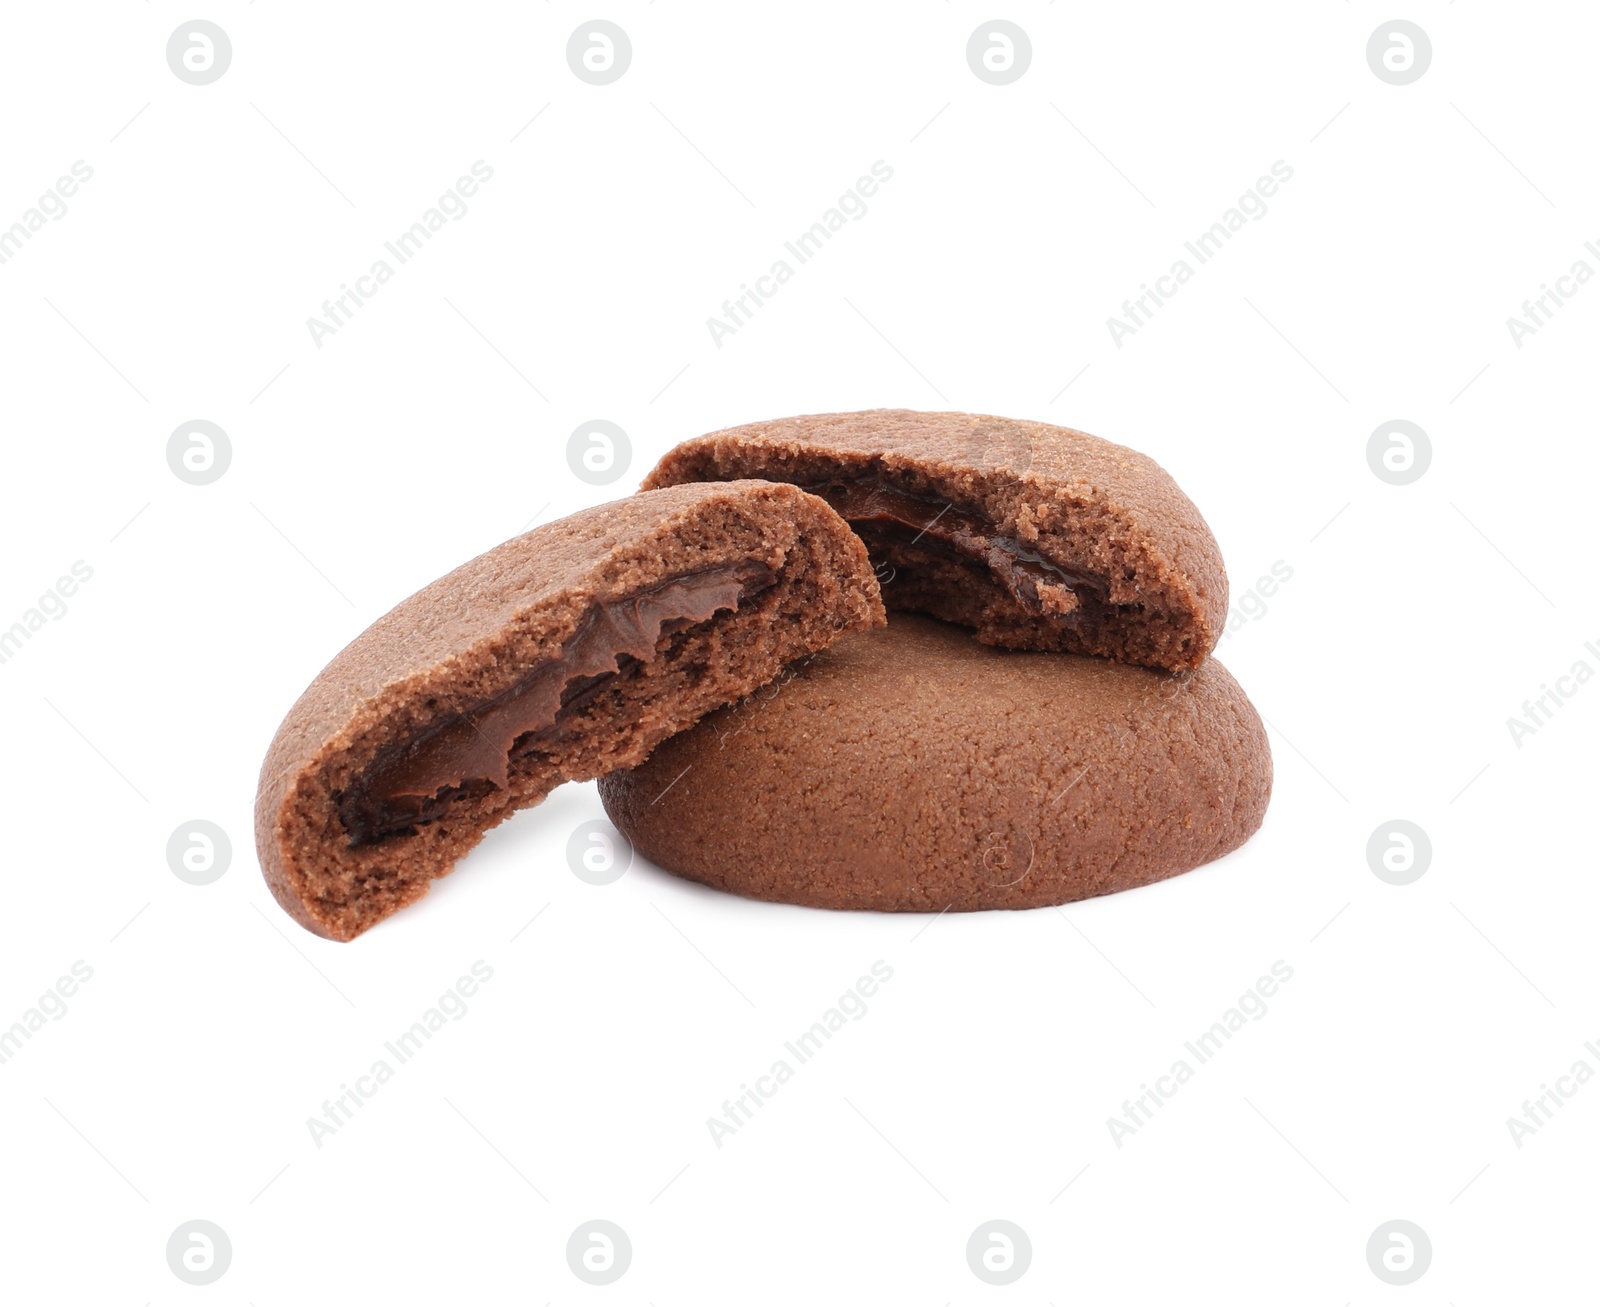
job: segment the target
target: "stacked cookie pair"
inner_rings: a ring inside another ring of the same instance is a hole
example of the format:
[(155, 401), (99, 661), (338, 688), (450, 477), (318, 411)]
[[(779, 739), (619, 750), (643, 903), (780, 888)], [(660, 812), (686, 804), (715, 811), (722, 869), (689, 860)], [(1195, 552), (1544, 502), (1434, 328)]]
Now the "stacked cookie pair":
[(607, 813), (641, 853), (672, 872), (737, 894), (822, 907), (928, 912), (1051, 905), (1143, 884), (1188, 870), (1240, 846), (1261, 823), (1271, 786), (1271, 759), (1259, 718), (1231, 676), (1209, 657), (1228, 609), (1225, 570), (1205, 521), (1163, 470), (1143, 455), (1072, 430), (987, 417), (883, 411), (762, 422), (689, 441), (667, 454), (636, 496), (541, 527), (476, 559), (405, 601), (343, 650), (291, 709), (267, 755), (256, 804), (261, 866), (278, 901), (309, 930), (345, 941), (421, 895), (494, 825), (566, 781), (598, 778)]

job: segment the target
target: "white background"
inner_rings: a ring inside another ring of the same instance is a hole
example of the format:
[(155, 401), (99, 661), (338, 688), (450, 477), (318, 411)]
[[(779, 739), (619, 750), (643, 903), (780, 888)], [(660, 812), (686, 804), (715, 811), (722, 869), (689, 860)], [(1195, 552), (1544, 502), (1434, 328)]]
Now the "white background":
[[(1415, 3), (1434, 59), (1409, 87), (1381, 82), (1364, 52), (1388, 5), (835, 4), (211, 5), (234, 56), (213, 85), (180, 82), (163, 51), (188, 6), (7, 6), (0, 52), (0, 224), (10, 225), (81, 158), (95, 175), (0, 271), (5, 448), (0, 628), (20, 619), (77, 559), (94, 575), (0, 670), (10, 833), (0, 934), (0, 1027), (9, 1025), (80, 958), (94, 975), (1, 1069), (0, 1298), (20, 1302), (860, 1302), (1507, 1303), (1591, 1296), (1600, 1084), (1588, 1083), (1518, 1149), (1505, 1122), (1599, 1041), (1592, 745), (1600, 685), (1586, 684), (1518, 748), (1505, 722), (1597, 645), (1592, 388), (1600, 293), (1591, 283), (1518, 349), (1505, 323), (1600, 237), (1594, 151), (1596, 15), (1585, 7)], [(968, 410), (1073, 424), (1152, 454), (1201, 506), (1227, 557), (1236, 602), (1280, 560), (1294, 573), (1217, 651), (1270, 722), (1278, 779), (1264, 828), (1242, 852), (1169, 883), (1056, 911), (929, 918), (826, 914), (721, 897), (639, 864), (605, 888), (571, 874), (566, 840), (601, 810), (592, 786), (566, 788), (501, 828), (425, 900), (349, 946), (313, 939), (274, 906), (255, 865), (250, 817), (260, 757), (291, 702), (340, 646), (419, 585), (540, 520), (624, 494), (679, 439), (757, 418), (881, 406)], [(705, 1124), (879, 958), (895, 973), (854, 1021), (719, 1150)], [(318, 349), (305, 322), (480, 159), (495, 170), (468, 208)], [(720, 350), (705, 323), (880, 158), (894, 179)], [(1106, 1124), (1280, 958), (1294, 970), (1268, 1008), (1119, 1149)], [(468, 1008), (319, 1148), (306, 1125), (477, 959), (494, 969)], [(1280, 159), (1295, 171), (1269, 205), (1120, 349), (1105, 324)], [(566, 1265), (568, 1234), (596, 1216), (629, 1232), (632, 1266), (608, 1289), (581, 1284)], [(581, 83), (564, 56), (574, 26), (600, 15), (627, 29), (633, 64), (612, 86)], [(1017, 1222), (1034, 1248), (1027, 1274), (1000, 1290), (967, 1269), (967, 1236), (991, 1217)], [(975, 26), (1003, 16), (1029, 32), (1033, 63), (1011, 86), (980, 82), (963, 53)], [(180, 1284), (166, 1264), (167, 1236), (194, 1217), (228, 1232), (232, 1265), (210, 1288)], [(629, 432), (633, 465), (613, 486), (585, 485), (567, 467), (568, 434), (595, 417)], [(1368, 1235), (1398, 1217), (1429, 1233), (1433, 1264), (1410, 1288), (1384, 1285), (1367, 1266)], [(1397, 488), (1368, 470), (1368, 435), (1395, 417), (1421, 424), (1434, 453), (1422, 479)], [(233, 461), (213, 485), (183, 484), (164, 455), (173, 428), (200, 417), (228, 432)], [(1367, 838), (1392, 817), (1428, 831), (1433, 861), (1417, 883), (1391, 887), (1368, 868)], [(168, 870), (168, 835), (198, 817), (232, 836), (228, 873), (198, 888)]]

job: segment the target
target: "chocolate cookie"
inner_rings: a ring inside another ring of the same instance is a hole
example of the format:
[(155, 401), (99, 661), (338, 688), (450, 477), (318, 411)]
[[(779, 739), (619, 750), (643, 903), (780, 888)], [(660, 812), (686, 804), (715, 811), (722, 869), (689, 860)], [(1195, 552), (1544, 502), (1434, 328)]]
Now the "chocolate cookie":
[(280, 904), (310, 931), (346, 941), (421, 895), (495, 824), (567, 780), (585, 780), (640, 762), (659, 741), (770, 681), (791, 660), (824, 648), (845, 632), (884, 621), (876, 584), (862, 543), (825, 503), (788, 485), (747, 481), (666, 489), (584, 511), (500, 545), (402, 602), (344, 649), (301, 696), (280, 727), (264, 762), (256, 807), (257, 848), (267, 881)]
[(752, 477), (794, 483), (828, 500), (864, 539), (878, 568), (887, 607), (930, 614), (974, 628), (980, 641), (1004, 647), (1100, 654), (1126, 662), (1175, 669), (1199, 667), (1220, 636), (1228, 608), (1227, 578), (1216, 542), (1198, 510), (1156, 462), (1134, 451), (1068, 428), (969, 414), (878, 410), (774, 420), (725, 430), (685, 442), (668, 453), (643, 483), (646, 489), (688, 482)]
[(1192, 869), (1241, 845), (1261, 824), (1271, 790), (1272, 759), (1260, 719), (1232, 676), (1214, 659), (1193, 672), (1165, 673), (1092, 658), (985, 648), (962, 629), (918, 617), (895, 615), (886, 628), (847, 637), (751, 697), (663, 743), (643, 765), (602, 778), (599, 789), (611, 820), (646, 858), (683, 877), (749, 897), (820, 907), (915, 912), (1055, 905), (1146, 884)]

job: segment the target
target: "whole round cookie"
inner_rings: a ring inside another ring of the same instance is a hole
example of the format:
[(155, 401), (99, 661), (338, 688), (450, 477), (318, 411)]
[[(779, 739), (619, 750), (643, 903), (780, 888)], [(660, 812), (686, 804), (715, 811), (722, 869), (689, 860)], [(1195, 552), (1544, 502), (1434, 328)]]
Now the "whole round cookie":
[(1227, 578), (1217, 543), (1196, 506), (1154, 460), (1139, 452), (1070, 428), (972, 413), (873, 410), (784, 418), (730, 428), (684, 442), (667, 453), (643, 483), (646, 489), (688, 482), (756, 478), (793, 483), (827, 500), (864, 540), (877, 570), (888, 609), (923, 613), (971, 627), (982, 642), (1003, 647), (1085, 653), (1174, 670), (1200, 666), (1221, 635), (1228, 608)]
[(606, 812), (642, 855), (679, 876), (749, 897), (828, 908), (923, 912), (1053, 905), (1143, 885), (1192, 869), (1240, 846), (1261, 824), (1271, 791), (1272, 759), (1260, 718), (1232, 676), (1215, 659), (1190, 672), (1168, 673), (1074, 655), (999, 650), (977, 643), (964, 629), (919, 617), (895, 614), (888, 627), (854, 634), (805, 660), (769, 686), (662, 743), (642, 765), (600, 779)]

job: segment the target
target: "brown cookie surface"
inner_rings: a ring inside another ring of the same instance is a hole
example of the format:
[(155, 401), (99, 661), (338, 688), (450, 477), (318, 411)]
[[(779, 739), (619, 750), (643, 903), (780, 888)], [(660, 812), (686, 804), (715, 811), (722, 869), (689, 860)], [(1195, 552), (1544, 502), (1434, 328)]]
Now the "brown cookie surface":
[(770, 681), (791, 660), (824, 648), (843, 633), (884, 620), (875, 581), (862, 543), (824, 502), (789, 485), (749, 481), (668, 488), (592, 509), (536, 529), (477, 558), (404, 601), (345, 648), (300, 697), (280, 727), (263, 765), (256, 807), (257, 848), (265, 876), (279, 903), (312, 932), (346, 941), (420, 896), (493, 826), (566, 780), (587, 780), (641, 761), (660, 740)]
[(1212, 659), (1193, 672), (1167, 673), (1092, 658), (986, 648), (958, 626), (897, 614), (886, 627), (853, 635), (805, 661), (766, 688), (663, 743), (643, 765), (602, 778), (599, 786), (608, 815), (642, 855), (680, 876), (748, 897), (827, 908), (928, 912), (1048, 906), (1125, 889), (1188, 871), (1241, 845), (1261, 824), (1271, 790), (1272, 758), (1259, 716), (1228, 671)]
[(753, 477), (796, 484), (827, 499), (863, 537), (881, 577), (889, 609), (921, 612), (972, 627), (983, 642), (1003, 647), (1089, 653), (1173, 670), (1199, 666), (1221, 635), (1228, 603), (1226, 574), (1216, 542), (1200, 513), (1165, 471), (1143, 454), (1072, 429), (982, 415), (876, 410), (780, 419), (731, 428), (685, 442), (668, 453), (644, 481), (645, 490), (680, 483)]

